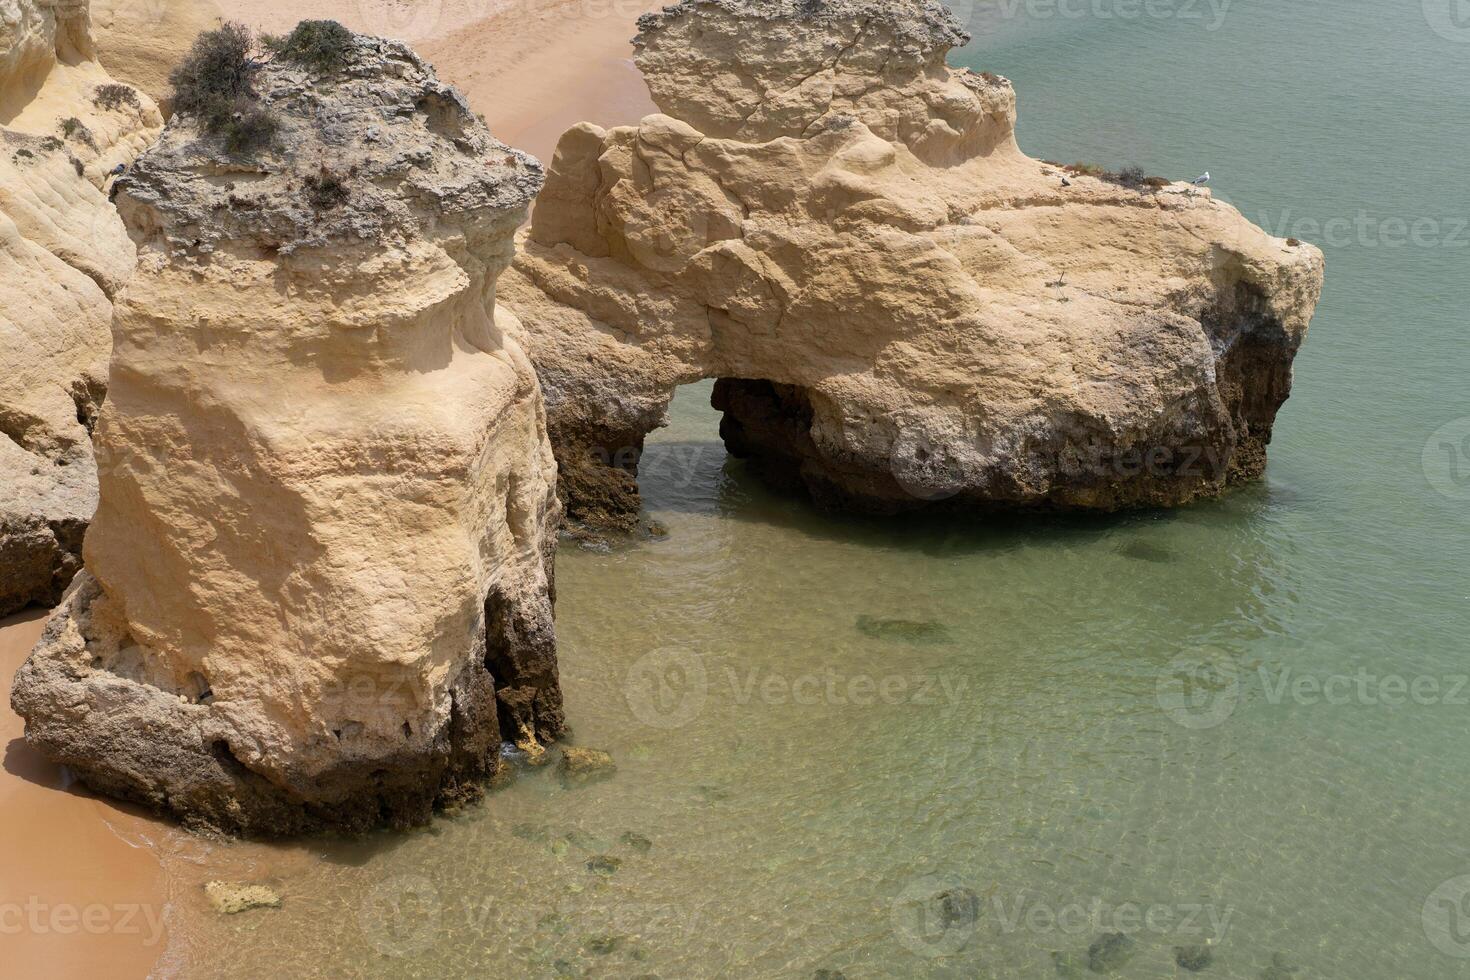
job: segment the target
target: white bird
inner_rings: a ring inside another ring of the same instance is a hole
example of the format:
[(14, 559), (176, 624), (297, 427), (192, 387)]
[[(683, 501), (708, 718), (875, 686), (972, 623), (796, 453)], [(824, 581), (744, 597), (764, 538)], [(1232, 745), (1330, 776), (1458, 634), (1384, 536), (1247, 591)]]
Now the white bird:
[(1201, 186), (1207, 184), (1210, 180), (1210, 173), (1207, 171), (1189, 182), (1196, 186)]

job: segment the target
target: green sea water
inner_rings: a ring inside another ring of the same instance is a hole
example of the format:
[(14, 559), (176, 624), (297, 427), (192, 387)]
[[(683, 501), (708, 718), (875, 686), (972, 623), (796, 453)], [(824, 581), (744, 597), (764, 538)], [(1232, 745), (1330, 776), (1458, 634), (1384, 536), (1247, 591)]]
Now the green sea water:
[[(1182, 977), (1175, 947), (1211, 946), (1201, 977), (1428, 978), (1470, 976), (1470, 545), (1470, 179), (1470, 26), (1452, 0), (1236, 0), (1232, 3), (995, 2), (967, 9), (977, 40), (951, 60), (1010, 76), (1019, 92), (1021, 146), (1033, 156), (1188, 178), (1209, 169), (1214, 190), (1268, 230), (1322, 244), (1328, 280), (1261, 483), (1213, 504), (1103, 519), (879, 522), (828, 518), (757, 486), (720, 446), (707, 384), (683, 389), (643, 464), (646, 506), (668, 535), (596, 551), (565, 544), (558, 561), (560, 650), (573, 742), (611, 751), (619, 768), (607, 781), (566, 789), (551, 769), (529, 769), (483, 804), (412, 835), (274, 848), (189, 842), (177, 855), (169, 970), (190, 976), (601, 977), (1037, 977), (1090, 975), (1089, 958), (1125, 977)], [(220, 919), (202, 911), (185, 869), (220, 869), (273, 881), (286, 897), (282, 909)]]

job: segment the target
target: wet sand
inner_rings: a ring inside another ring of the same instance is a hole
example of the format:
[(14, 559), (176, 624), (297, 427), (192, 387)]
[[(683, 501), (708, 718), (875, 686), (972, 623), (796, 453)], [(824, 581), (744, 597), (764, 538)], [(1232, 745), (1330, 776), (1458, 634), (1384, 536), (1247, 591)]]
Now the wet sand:
[(10, 681), (44, 627), (45, 613), (34, 611), (0, 621), (0, 675), (5, 696), (0, 702), (0, 827), (5, 838), (3, 862), (0, 866), (0, 974), (10, 977), (146, 977), (167, 948), (165, 878), (155, 843), (179, 831), (67, 787), (64, 774), (27, 747), (22, 738), (23, 722), (9, 708)]

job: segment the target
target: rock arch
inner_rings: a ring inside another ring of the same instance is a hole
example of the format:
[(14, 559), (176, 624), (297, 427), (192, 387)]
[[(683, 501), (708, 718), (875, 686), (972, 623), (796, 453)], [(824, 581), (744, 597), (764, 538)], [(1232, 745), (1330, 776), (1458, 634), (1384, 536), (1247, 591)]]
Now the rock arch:
[(573, 520), (627, 528), (637, 516), (636, 464), (644, 435), (660, 423), (675, 386), (718, 377), (730, 446), (829, 506), (885, 513), (921, 508), (1109, 508), (1178, 504), (1260, 475), (1275, 413), (1290, 391), (1290, 368), (1321, 289), (1322, 255), (1314, 247), (1270, 236), (1200, 188), (1130, 175), (1091, 176), (1025, 157), (1015, 142), (1015, 93), (1006, 78), (946, 66), (946, 52), (967, 38), (952, 16), (933, 0), (690, 0), (641, 19), (635, 57), (661, 113), (610, 131), (583, 123), (564, 134), (513, 268), (500, 280), (500, 294), (525, 322), (546, 396), (563, 497)]

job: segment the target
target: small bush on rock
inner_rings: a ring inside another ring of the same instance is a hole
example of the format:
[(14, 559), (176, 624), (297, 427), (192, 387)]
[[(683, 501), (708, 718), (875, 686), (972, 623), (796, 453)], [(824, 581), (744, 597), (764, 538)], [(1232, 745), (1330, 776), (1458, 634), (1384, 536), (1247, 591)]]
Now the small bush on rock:
[(1168, 186), (1170, 182), (1165, 178), (1147, 175), (1140, 167), (1135, 165), (1127, 167), (1115, 174), (1105, 174), (1102, 178), (1135, 190), (1157, 190)]
[(244, 154), (268, 144), (273, 140), (280, 127), (279, 119), (274, 113), (257, 102), (249, 99), (240, 99), (229, 118), (220, 123), (219, 132), (228, 153), (235, 154)]
[(244, 153), (267, 145), (279, 130), (279, 119), (260, 102), (253, 83), (261, 65), (252, 55), (254, 44), (250, 31), (238, 23), (227, 23), (220, 28), (200, 34), (186, 58), (169, 77), (174, 91), (175, 112), (196, 117), (205, 133), (222, 139), (227, 151), (233, 154)]
[(304, 181), (312, 207), (319, 211), (329, 210), (346, 202), (350, 194), (345, 181), (338, 175), (323, 167), (319, 175), (308, 175)]
[(135, 90), (128, 86), (115, 83), (108, 83), (99, 86), (94, 90), (92, 98), (94, 105), (109, 111), (114, 111), (125, 106), (134, 109), (140, 108), (140, 104)]
[(353, 33), (334, 20), (309, 20), (300, 22), (286, 38), (263, 38), (264, 46), (278, 57), (319, 74), (330, 74), (341, 70), (349, 64), (355, 52), (355, 42)]
[(67, 139), (73, 139), (95, 149), (96, 145), (91, 131), (76, 117), (68, 117), (61, 120), (60, 127), (63, 134)]
[(1128, 187), (1140, 187), (1148, 177), (1141, 167), (1134, 165), (1130, 165), (1114, 175), (1114, 181)]

